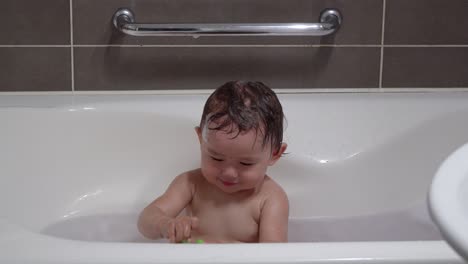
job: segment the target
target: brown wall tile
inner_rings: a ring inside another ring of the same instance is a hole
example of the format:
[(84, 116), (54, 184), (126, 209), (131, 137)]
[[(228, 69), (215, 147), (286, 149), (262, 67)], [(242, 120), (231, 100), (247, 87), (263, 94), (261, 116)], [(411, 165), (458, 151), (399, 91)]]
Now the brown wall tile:
[(70, 48), (10, 48), (4, 47), (0, 49), (0, 91), (71, 91)]
[(384, 53), (383, 82), (383, 87), (468, 87), (468, 48), (441, 48), (433, 47), (415, 48), (385, 48)]
[[(276, 88), (373, 88), (379, 85), (380, 47), (287, 47), (258, 46), (244, 47), (225, 47), (215, 45), (258, 44), (276, 44), (285, 45), (298, 44), (379, 45), (381, 40), (383, 0), (222, 0), (177, 0), (73, 0), (74, 30), (74, 45), (136, 44), (141, 45), (163, 44), (168, 45), (214, 45), (206, 47), (75, 47), (75, 90), (201, 89), (213, 88), (227, 80), (238, 79), (252, 79), (264, 81)], [(343, 26), (335, 36), (326, 37), (203, 37), (196, 39), (188, 37), (136, 37), (124, 36), (114, 30), (111, 24), (111, 17), (118, 7), (130, 7), (136, 12), (138, 22), (171, 23), (218, 23), (317, 22), (320, 11), (326, 8), (336, 7), (342, 11), (344, 18)], [(468, 35), (464, 32), (468, 24), (467, 12), (468, 4), (467, 0), (386, 0), (385, 44), (405, 45), (468, 44)], [(468, 48), (464, 47), (384, 47), (383, 87), (468, 87)], [(71, 90), (70, 48), (46, 47), (4, 47), (0, 48), (0, 91), (28, 91)], [(0, 23), (6, 26), (0, 38), (0, 45), (70, 45), (69, 0), (5, 0), (6, 14), (0, 18)]]
[(468, 34), (466, 29), (468, 28), (468, 1), (464, 0), (387, 0), (385, 30), (385, 44), (468, 44)]
[(272, 47), (256, 48), (231, 48), (227, 47), (207, 48), (202, 47), (164, 48), (128, 48), (108, 47), (106, 48), (75, 48), (75, 90), (126, 90), (179, 89), (207, 89), (214, 88), (228, 80), (245, 79), (263, 81), (276, 88), (302, 88), (317, 87), (321, 88), (346, 87), (366, 88), (378, 86), (380, 48), (276, 48)]
[(0, 17), (0, 24), (2, 27), (0, 37), (0, 45), (63, 45), (70, 44), (70, 17), (69, 0), (43, 0), (39, 1), (25, 0), (1, 0), (3, 13)]
[[(381, 39), (382, 5), (382, 0), (284, 0), (221, 0), (180, 0), (176, 1), (170, 0), (73, 0), (74, 20), (74, 34), (75, 44), (189, 44), (193, 45), (200, 44), (306, 44), (318, 43), (327, 44), (333, 43), (340, 44), (380, 44)], [(121, 7), (129, 7), (135, 12), (137, 22), (144, 23), (261, 23), (318, 22), (319, 13), (325, 8), (337, 8), (342, 12), (344, 21), (342, 26), (335, 36), (323, 37), (231, 37), (201, 37), (197, 39), (189, 37), (139, 37), (125, 36), (114, 29), (111, 23), (111, 19), (115, 11)]]

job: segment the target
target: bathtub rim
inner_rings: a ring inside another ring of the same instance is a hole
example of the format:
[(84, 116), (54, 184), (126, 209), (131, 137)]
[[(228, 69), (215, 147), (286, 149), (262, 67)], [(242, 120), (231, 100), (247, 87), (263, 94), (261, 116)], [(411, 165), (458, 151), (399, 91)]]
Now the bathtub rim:
[[(86, 103), (99, 102), (113, 100), (117, 98), (139, 99), (151, 97), (152, 98), (160, 96), (209, 96), (213, 91), (213, 89), (196, 89), (192, 90), (152, 90), (130, 91), (125, 90), (119, 91), (53, 91), (31, 92), (0, 92), (0, 107), (56, 107), (66, 105), (71, 105), (82, 102)], [(379, 98), (384, 97), (390, 97), (411, 98), (416, 97), (420, 98), (461, 99), (468, 99), (468, 88), (446, 88), (442, 89), (438, 88), (396, 89), (387, 89), (371, 88), (367, 89), (355, 88), (346, 88), (302, 89), (294, 89), (278, 88), (273, 90), (280, 95), (290, 95), (327, 96), (331, 97), (338, 96), (352, 97), (367, 96)]]
[(93, 263), (233, 263), (328, 263), (332, 262), (351, 263), (361, 263), (365, 262), (380, 263), (465, 263), (445, 241), (403, 241), (381, 242), (341, 242), (258, 244), (187, 244), (135, 243), (91, 242), (63, 239), (30, 232), (11, 224), (4, 222), (0, 220), (0, 244), (3, 252), (0, 256), (0, 263), (76, 263), (80, 262)]
[[(157, 97), (164, 96), (174, 97), (195, 96), (202, 96), (207, 97), (214, 91), (209, 89), (202, 90), (158, 90), (126, 91), (79, 91), (43, 92), (0, 92), (0, 108), (18, 107), (35, 108), (56, 108), (73, 106), (94, 103), (104, 103), (111, 102), (115, 100), (150, 100)], [(342, 98), (347, 97), (351, 98), (360, 97), (385, 98), (414, 99), (466, 100), (468, 99), (468, 88), (448, 88), (441, 90), (437, 88), (417, 89), (356, 89), (352, 88), (336, 89), (288, 89), (280, 88), (278, 89), (272, 89), (279, 95), (300, 95)]]

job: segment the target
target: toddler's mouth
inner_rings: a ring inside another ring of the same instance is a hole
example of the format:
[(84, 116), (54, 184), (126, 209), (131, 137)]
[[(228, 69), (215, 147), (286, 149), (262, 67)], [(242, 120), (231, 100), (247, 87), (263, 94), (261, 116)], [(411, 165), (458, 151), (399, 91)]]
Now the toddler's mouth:
[(220, 178), (217, 179), (224, 185), (227, 186), (232, 186), (237, 184), (237, 182), (227, 181)]

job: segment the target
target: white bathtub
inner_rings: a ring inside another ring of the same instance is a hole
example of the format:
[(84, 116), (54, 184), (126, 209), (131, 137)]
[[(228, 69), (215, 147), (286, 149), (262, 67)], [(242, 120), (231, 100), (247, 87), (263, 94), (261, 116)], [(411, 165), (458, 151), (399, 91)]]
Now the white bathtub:
[(197, 245), (157, 243), (142, 239), (134, 225), (139, 211), (162, 192), (176, 174), (198, 166), (199, 156), (197, 138), (193, 129), (198, 123), (207, 94), (157, 95), (106, 95), (24, 96), (0, 95), (0, 263), (364, 263), (464, 263), (442, 239), (427, 213), (426, 194), (432, 178), (438, 166), (447, 155), (468, 140), (468, 93), (305, 94), (279, 94), (288, 122), (285, 139), (289, 153), (268, 173), (285, 188), (290, 200), (289, 244), (241, 244)]

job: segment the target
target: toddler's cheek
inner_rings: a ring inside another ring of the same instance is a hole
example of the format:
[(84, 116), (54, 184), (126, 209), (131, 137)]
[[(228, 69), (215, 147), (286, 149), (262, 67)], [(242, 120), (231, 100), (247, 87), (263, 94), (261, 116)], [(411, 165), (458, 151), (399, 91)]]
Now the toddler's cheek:
[(264, 179), (264, 176), (266, 172), (265, 170), (256, 170), (245, 174), (245, 179), (246, 179), (250, 182), (254, 183), (260, 181)]
[(216, 178), (217, 173), (217, 169), (209, 166), (202, 166), (202, 172), (205, 177), (205, 178), (209, 179)]

